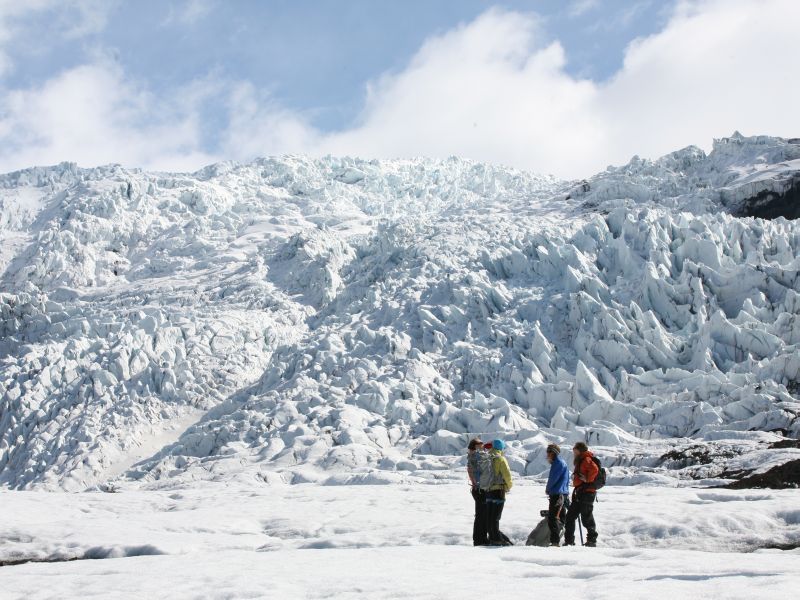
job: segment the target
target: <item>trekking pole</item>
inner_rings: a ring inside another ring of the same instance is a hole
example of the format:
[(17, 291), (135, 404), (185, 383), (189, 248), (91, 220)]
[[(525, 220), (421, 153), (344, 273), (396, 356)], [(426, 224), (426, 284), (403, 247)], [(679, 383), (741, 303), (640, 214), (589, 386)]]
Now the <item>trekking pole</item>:
[(581, 541), (581, 545), (584, 546), (584, 540), (582, 526), (582, 521), (580, 516), (578, 516), (578, 521), (580, 536)]

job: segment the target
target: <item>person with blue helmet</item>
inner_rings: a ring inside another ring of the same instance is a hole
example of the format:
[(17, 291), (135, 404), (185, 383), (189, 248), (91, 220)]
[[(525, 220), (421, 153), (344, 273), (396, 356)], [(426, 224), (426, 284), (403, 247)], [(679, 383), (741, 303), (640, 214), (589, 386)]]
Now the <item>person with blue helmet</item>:
[(547, 519), (550, 535), (550, 546), (559, 546), (561, 525), (565, 522), (566, 513), (569, 502), (569, 492), (570, 474), (568, 466), (560, 455), (560, 447), (556, 444), (547, 445), (546, 453), (547, 461), (551, 464), (546, 489), (549, 500)]
[(486, 493), (487, 528), (488, 530), (489, 544), (498, 546), (511, 544), (510, 540), (500, 530), (500, 522), (507, 494), (511, 489), (513, 484), (509, 465), (503, 453), (506, 447), (505, 442), (499, 438), (491, 442), (489, 452), (491, 457), (492, 471), (492, 477)]
[(483, 546), (488, 544), (488, 534), (486, 524), (486, 491), (480, 488), (480, 471), (481, 463), (485, 457), (484, 443), (478, 437), (471, 439), (468, 445), (467, 466), (467, 470), (470, 483), (471, 494), (474, 500), (475, 506), (473, 529), (473, 545), (478, 546)]

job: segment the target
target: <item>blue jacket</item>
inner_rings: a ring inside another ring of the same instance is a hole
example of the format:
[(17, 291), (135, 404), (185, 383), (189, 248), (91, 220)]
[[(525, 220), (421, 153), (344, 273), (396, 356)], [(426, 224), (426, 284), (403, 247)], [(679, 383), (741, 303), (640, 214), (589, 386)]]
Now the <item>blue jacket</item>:
[(570, 477), (569, 470), (565, 461), (557, 455), (551, 466), (546, 488), (547, 495), (564, 494), (569, 494), (569, 483)]

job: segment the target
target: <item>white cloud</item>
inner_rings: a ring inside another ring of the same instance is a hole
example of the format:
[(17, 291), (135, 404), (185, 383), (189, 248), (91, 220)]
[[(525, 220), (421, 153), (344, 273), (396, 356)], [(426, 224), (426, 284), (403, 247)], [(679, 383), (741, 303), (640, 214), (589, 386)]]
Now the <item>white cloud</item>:
[(232, 86), (228, 98), (229, 124), (221, 139), (221, 152), (223, 156), (244, 160), (257, 156), (290, 153), (313, 153), (319, 143), (321, 135), (300, 114), (282, 107), (265, 94), (259, 94), (252, 84), (246, 82)]
[(712, 138), (729, 134), (737, 129), (746, 134), (765, 134), (795, 136), (800, 132), (800, 113), (796, 108), (800, 95), (800, 82), (794, 75), (797, 68), (796, 23), (800, 21), (800, 4), (792, 0), (749, 1), (743, 0), (710, 0), (705, 2), (681, 2), (665, 30), (656, 35), (634, 42), (627, 51), (624, 66), (611, 82), (601, 89), (598, 106), (601, 119), (614, 123), (615, 137), (613, 159), (618, 162), (634, 152), (647, 156), (655, 156), (691, 143), (707, 146)]
[(9, 92), (0, 101), (0, 168), (5, 171), (32, 165), (51, 164), (68, 160), (90, 165), (118, 162), (128, 165), (164, 169), (187, 170), (217, 158), (200, 151), (200, 131), (196, 107), (204, 92), (202, 87), (189, 87), (172, 102), (157, 99), (130, 81), (113, 64), (95, 64), (71, 69), (48, 81), (41, 87)]
[(81, 37), (100, 32), (105, 28), (108, 20), (109, 14), (118, 2), (118, 0), (71, 0), (59, 2), (57, 6), (61, 12), (59, 16), (63, 36), (68, 37)]
[[(0, 0), (0, 77), (13, 70), (13, 63), (6, 49), (16, 38), (33, 35), (26, 26), (26, 19), (46, 14), (56, 35), (65, 38), (80, 38), (100, 31), (105, 27), (109, 13), (119, 0)], [(46, 46), (52, 38), (39, 36), (35, 40), (40, 47)]]
[(600, 2), (599, 0), (572, 0), (567, 8), (567, 13), (569, 17), (574, 18), (580, 17), (589, 12), (595, 9), (599, 6)]
[(214, 2), (211, 0), (182, 0), (177, 4), (171, 6), (168, 14), (164, 22), (165, 25), (176, 23), (186, 26), (191, 26), (208, 16), (214, 8)]
[[(628, 4), (623, 8), (616, 11), (605, 14), (594, 20), (584, 31), (591, 33), (599, 31), (613, 32), (618, 33), (629, 28), (637, 17), (648, 9), (652, 5), (652, 0), (638, 0)], [(673, 5), (666, 5), (661, 9), (666, 10), (671, 10)]]
[(383, 78), (370, 87), (366, 106), (356, 127), (322, 136), (311, 152), (349, 153), (367, 156), (458, 155), (571, 177), (586, 176), (611, 164), (625, 163), (633, 154), (654, 157), (692, 143), (708, 147), (711, 140), (739, 130), (748, 134), (800, 135), (800, 114), (797, 110), (800, 82), (797, 77), (796, 23), (800, 21), (800, 4), (792, 0), (705, 0), (679, 3), (663, 32), (636, 41), (627, 50), (623, 67), (611, 80), (601, 84), (575, 78), (564, 71), (565, 57), (561, 45), (537, 46), (537, 23), (533, 17), (491, 10), (473, 22), (428, 41), (403, 72)]
[(583, 134), (596, 128), (590, 117), (596, 91), (591, 82), (575, 80), (564, 74), (565, 58), (563, 48), (557, 43), (543, 47), (537, 46), (538, 24), (533, 17), (491, 10), (475, 21), (427, 42), (402, 73), (384, 78), (371, 87), (360, 125), (349, 130), (325, 136), (319, 145), (321, 151), (337, 154), (348, 153), (369, 156), (449, 155), (454, 154), (522, 166), (536, 166), (540, 169), (555, 170), (559, 165), (549, 157), (563, 157)]
[[(244, 160), (260, 155), (299, 152), (320, 155), (329, 153), (378, 157), (459, 155), (567, 177), (586, 177), (610, 164), (624, 164), (633, 154), (654, 157), (692, 143), (708, 147), (712, 139), (739, 130), (746, 134), (800, 135), (800, 81), (794, 76), (797, 61), (795, 24), (800, 21), (800, 4), (792, 0), (685, 0), (679, 3), (663, 31), (630, 44), (623, 65), (613, 78), (601, 83), (574, 77), (565, 70), (567, 58), (560, 43), (542, 44), (541, 25), (534, 16), (492, 9), (470, 23), (429, 39), (402, 71), (386, 74), (368, 85), (365, 106), (354, 125), (332, 133), (315, 129), (307, 115), (282, 107), (248, 82), (199, 81), (159, 99), (107, 61), (70, 70), (40, 86), (0, 94), (0, 170), (73, 159), (85, 165), (112, 162), (161, 169), (192, 169), (218, 157)], [(203, 132), (202, 109), (210, 99), (228, 104), (227, 122), (211, 151)]]
[(12, 62), (6, 51), (5, 47), (13, 38), (17, 32), (16, 21), (20, 18), (30, 13), (40, 11), (49, 4), (49, 0), (32, 0), (28, 3), (11, 0), (0, 0), (0, 76), (6, 75), (12, 68)]

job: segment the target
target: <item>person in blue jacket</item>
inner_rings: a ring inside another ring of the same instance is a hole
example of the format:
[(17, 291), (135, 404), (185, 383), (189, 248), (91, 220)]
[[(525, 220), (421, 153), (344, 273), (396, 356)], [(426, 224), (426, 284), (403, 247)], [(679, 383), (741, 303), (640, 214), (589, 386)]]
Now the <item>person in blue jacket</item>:
[(570, 476), (569, 469), (565, 461), (560, 457), (560, 447), (556, 444), (550, 444), (547, 448), (547, 459), (551, 466), (546, 487), (546, 492), (549, 498), (549, 503), (547, 520), (550, 532), (550, 546), (559, 546), (560, 532), (559, 520), (563, 524), (569, 502), (569, 490)]

